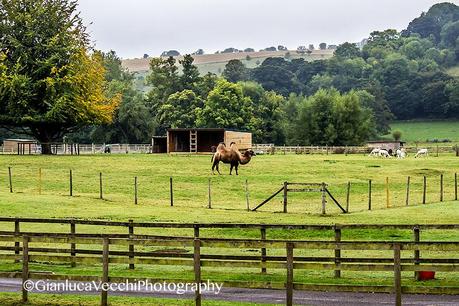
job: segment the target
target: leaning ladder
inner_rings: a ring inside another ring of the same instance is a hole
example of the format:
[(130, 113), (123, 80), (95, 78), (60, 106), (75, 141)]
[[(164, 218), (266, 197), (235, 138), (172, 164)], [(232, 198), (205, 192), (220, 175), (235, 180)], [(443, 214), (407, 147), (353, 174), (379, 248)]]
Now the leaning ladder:
[(197, 131), (195, 130), (191, 130), (190, 133), (190, 153), (197, 153)]

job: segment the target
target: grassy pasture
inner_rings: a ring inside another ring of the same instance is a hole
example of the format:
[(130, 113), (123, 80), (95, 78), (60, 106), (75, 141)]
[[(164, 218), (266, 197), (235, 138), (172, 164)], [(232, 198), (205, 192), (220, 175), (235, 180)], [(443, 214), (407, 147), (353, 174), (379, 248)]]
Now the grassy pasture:
[[(429, 157), (425, 159), (415, 159), (411, 156), (404, 160), (373, 158), (361, 155), (294, 155), (256, 156), (249, 165), (240, 167), (240, 176), (228, 176), (228, 166), (221, 165), (222, 176), (210, 174), (210, 156), (168, 155), (54, 156), (0, 156), (0, 214), (8, 216), (37, 217), (72, 217), (124, 220), (131, 218), (146, 221), (223, 222), (227, 221), (262, 222), (304, 222), (305, 214), (313, 223), (343, 218), (336, 206), (329, 201), (326, 211), (333, 216), (319, 217), (321, 202), (319, 193), (289, 193), (289, 215), (278, 214), (282, 209), (282, 196), (278, 196), (255, 213), (246, 213), (245, 180), (249, 182), (250, 206), (254, 207), (280, 188), (283, 182), (326, 182), (333, 195), (344, 205), (347, 182), (351, 182), (350, 212), (367, 211), (368, 195), (368, 179), (373, 181), (372, 209), (386, 209), (385, 179), (389, 176), (390, 204), (394, 207), (405, 206), (405, 192), (407, 176), (412, 176), (410, 204), (419, 204), (422, 200), (422, 177), (427, 176), (427, 203), (439, 202), (440, 174), (444, 175), (444, 200), (454, 199), (454, 174), (459, 168), (459, 159), (450, 154), (443, 154), (439, 157)], [(174, 208), (169, 207), (169, 179), (172, 175), (174, 182)], [(10, 194), (8, 187), (8, 166), (12, 166), (14, 194)], [(103, 172), (104, 200), (99, 200), (99, 172)], [(138, 178), (139, 205), (134, 205), (134, 176)], [(212, 188), (212, 210), (207, 209), (208, 199), (208, 181), (210, 177)], [(73, 197), (69, 197), (69, 168), (73, 171)], [(42, 168), (42, 195), (38, 195), (38, 168)]]
[[(459, 160), (452, 153), (423, 159), (415, 159), (411, 156), (404, 160), (371, 158), (363, 155), (292, 155), (256, 156), (249, 165), (240, 167), (240, 176), (229, 176), (227, 165), (221, 166), (222, 176), (212, 176), (210, 172), (210, 156), (166, 155), (34, 156), (0, 156), (0, 216), (62, 218), (70, 217), (94, 219), (177, 222), (223, 222), (317, 224), (351, 223), (394, 224), (457, 223), (459, 219), (459, 202), (454, 201), (454, 174), (459, 167)], [(344, 205), (347, 181), (352, 181), (351, 214), (343, 214), (329, 201), (327, 216), (320, 216), (320, 193), (296, 193), (289, 197), (289, 214), (282, 214), (281, 195), (257, 212), (247, 212), (244, 187), (246, 178), (249, 182), (250, 202), (252, 208), (282, 186), (282, 182), (326, 182), (337, 199)], [(334, 279), (332, 271), (301, 271), (295, 271), (295, 281), (309, 283), (391, 285), (393, 273), (383, 272), (345, 271), (341, 279)], [(285, 281), (285, 270), (271, 270), (265, 276), (255, 269), (229, 268), (205, 268), (203, 272), (203, 279), (251, 281)], [(193, 279), (193, 270), (187, 267), (139, 266), (130, 271), (125, 265), (110, 265), (110, 275), (124, 277), (166, 277), (172, 279)], [(343, 240), (412, 240), (412, 231), (380, 230), (349, 230), (343, 232)], [(33, 263), (30, 268), (35, 271), (52, 271), (59, 274), (80, 275), (100, 275), (102, 267), (77, 265), (74, 269), (64, 265), (52, 265), (45, 263)], [(282, 231), (270, 230), (267, 239), (303, 239), (332, 240), (335, 233), (322, 231)], [(422, 283), (414, 282), (411, 272), (403, 272), (403, 285), (458, 286), (459, 273), (439, 273), (436, 281)], [(201, 232), (202, 237), (259, 238), (258, 230), (236, 230), (208, 229)], [(432, 231), (421, 233), (422, 241), (459, 241), (458, 231)], [(21, 231), (68, 232), (68, 226), (58, 225), (23, 224)], [(127, 230), (107, 227), (78, 226), (78, 233), (92, 232), (119, 233)], [(342, 256), (393, 256), (387, 251), (345, 251)], [(192, 236), (192, 231), (185, 229), (154, 229), (155, 234)], [(297, 250), (295, 256), (332, 256), (333, 251)], [(367, 179), (373, 179), (373, 211), (367, 211)], [(405, 207), (405, 186), (407, 175), (412, 177), (411, 206)], [(427, 205), (421, 205), (422, 178), (425, 174), (428, 180)], [(21, 265), (9, 262), (0, 262), (0, 271), (21, 271)], [(392, 208), (385, 208), (385, 177), (390, 177), (390, 193)], [(445, 202), (439, 203), (439, 174), (445, 175)], [(169, 176), (174, 177), (175, 207), (169, 207)], [(74, 197), (68, 197), (68, 169), (74, 170)], [(133, 204), (133, 191), (134, 175), (139, 177), (139, 205)], [(99, 172), (103, 173), (105, 200), (98, 199)], [(208, 177), (212, 180), (212, 209), (207, 208)], [(12, 166), (14, 194), (8, 192), (8, 166)], [(456, 258), (457, 254), (433, 252), (422, 256)], [(238, 249), (231, 254), (258, 255), (260, 250)], [(38, 195), (38, 168), (42, 168), (42, 194)], [(12, 230), (12, 224), (0, 223), (0, 230)], [(282, 255), (284, 250), (268, 250), (269, 255)], [(137, 234), (152, 233), (149, 229), (136, 229)], [(153, 247), (138, 247), (139, 251), (154, 251)], [(81, 303), (91, 304), (91, 297), (83, 297)], [(212, 249), (205, 252), (222, 253), (226, 250)], [(411, 256), (412, 252), (403, 251), (403, 256)], [(4, 299), (15, 299), (10, 294)]]
[[(416, 143), (414, 142), (425, 143), (427, 140), (440, 139), (438, 140), (449, 139), (455, 144), (459, 143), (459, 121), (397, 121), (390, 124), (390, 126), (392, 131), (398, 130), (402, 132), (402, 139), (411, 144)], [(451, 143), (444, 143), (446, 144), (439, 143), (439, 145), (451, 145)], [(392, 138), (390, 134), (385, 137)], [(436, 145), (431, 143), (430, 145)]]

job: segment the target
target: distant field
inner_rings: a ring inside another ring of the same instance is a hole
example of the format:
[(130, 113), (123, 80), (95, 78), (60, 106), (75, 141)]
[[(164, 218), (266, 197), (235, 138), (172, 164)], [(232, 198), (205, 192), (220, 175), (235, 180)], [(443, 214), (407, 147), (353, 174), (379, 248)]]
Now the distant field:
[[(254, 68), (263, 62), (266, 58), (273, 57), (285, 57), (287, 52), (290, 52), (290, 59), (299, 58), (303, 58), (308, 61), (330, 58), (333, 54), (333, 50), (314, 50), (310, 55), (306, 54), (299, 54), (292, 50), (288, 51), (273, 51), (250, 52), (229, 53), (211, 54), (207, 54), (198, 56), (194, 56), (194, 63), (198, 68), (201, 74), (206, 74), (208, 71), (219, 75), (223, 71), (224, 67), (229, 60), (236, 59), (240, 60), (249, 68)], [(149, 63), (152, 58), (142, 59), (129, 59), (123, 60), (122, 65), (130, 71), (133, 72), (144, 72), (149, 70)], [(183, 57), (178, 57), (175, 59), (179, 60)], [(247, 55), (250, 58), (247, 60)]]
[[(398, 130), (402, 132), (402, 140), (412, 143), (415, 142), (419, 142), (424, 143), (428, 140), (432, 140), (436, 139), (441, 140), (447, 139), (455, 143), (459, 142), (459, 121), (398, 121), (390, 124), (392, 131)], [(389, 134), (387, 137), (391, 137)]]

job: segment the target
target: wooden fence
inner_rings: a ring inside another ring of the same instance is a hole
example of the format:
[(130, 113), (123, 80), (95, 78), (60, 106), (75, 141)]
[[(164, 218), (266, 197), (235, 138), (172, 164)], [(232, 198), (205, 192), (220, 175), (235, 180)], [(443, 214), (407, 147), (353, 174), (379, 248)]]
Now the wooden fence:
[[(287, 225), (265, 224), (212, 224), (178, 223), (119, 222), (91, 220), (12, 218), (0, 218), (0, 222), (14, 228), (14, 231), (0, 231), (0, 260), (22, 261), (22, 272), (0, 272), (1, 277), (22, 278), (23, 282), (29, 279), (118, 282), (134, 281), (134, 278), (110, 277), (110, 265), (121, 264), (128, 265), (130, 269), (135, 269), (135, 265), (146, 265), (188, 267), (194, 271), (194, 283), (202, 283), (201, 273), (203, 269), (233, 268), (260, 269), (263, 275), (267, 270), (286, 271), (285, 281), (252, 281), (248, 282), (233, 280), (221, 282), (228, 287), (259, 288), (273, 288), (286, 290), (286, 305), (293, 305), (294, 290), (315, 290), (395, 293), (395, 305), (401, 305), (402, 293), (428, 293), (459, 294), (459, 287), (402, 286), (402, 272), (417, 271), (459, 272), (459, 257), (445, 254), (459, 251), (459, 241), (420, 241), (421, 230), (459, 230), (459, 224), (415, 225)], [(340, 277), (342, 271), (393, 272), (393, 285), (309, 284), (294, 281), (295, 272), (304, 270), (334, 271), (334, 277)], [(349, 230), (383, 230), (411, 230), (413, 234), (413, 241), (345, 241), (342, 237), (342, 232)], [(102, 275), (88, 276), (45, 274), (32, 270), (30, 266), (31, 262), (45, 262), (49, 264), (67, 264), (72, 267), (79, 265), (102, 265)], [(267, 239), (267, 231), (276, 229), (285, 231), (298, 230), (317, 230), (334, 232), (334, 240), (307, 240)], [(260, 239), (204, 237), (199, 231), (206, 229), (260, 229)], [(69, 224), (69, 233), (49, 233), (20, 231), (20, 225), (25, 223), (40, 224)], [(190, 236), (164, 236), (135, 234), (135, 228), (191, 229)], [(334, 256), (295, 256), (295, 251), (300, 252), (306, 250), (334, 252)], [(168, 250), (163, 252), (135, 250), (144, 247), (153, 248), (158, 247), (187, 248), (189, 253)], [(78, 233), (76, 225), (90, 225), (97, 226), (98, 233)], [(105, 227), (113, 227), (128, 229), (124, 234), (100, 234), (106, 231)], [(260, 250), (260, 255), (236, 255), (235, 250), (254, 249)], [(442, 258), (433, 258), (421, 257), (421, 252), (442, 252)], [(364, 254), (368, 251), (379, 251), (392, 252), (391, 256), (384, 257)], [(361, 251), (360, 257), (343, 256), (342, 251)], [(101, 305), (107, 305), (108, 291), (101, 291)], [(195, 294), (195, 305), (201, 305), (201, 295), (198, 290)], [(182, 282), (187, 280), (165, 279), (157, 279), (152, 281)], [(23, 302), (28, 300), (27, 290), (23, 290)], [(268, 256), (267, 251), (278, 254)], [(126, 246), (126, 251), (118, 250)], [(13, 242), (14, 246), (4, 245)], [(102, 246), (102, 250), (93, 248)], [(71, 248), (61, 247), (66, 244)]]
[[(263, 144), (254, 144), (252, 149), (259, 153), (270, 154), (322, 154), (326, 155), (333, 154), (369, 154), (373, 148), (366, 146), (278, 146)], [(450, 145), (428, 145), (424, 146), (404, 146), (405, 149), (408, 154), (415, 154), (418, 150), (422, 148), (428, 149), (429, 154), (432, 156), (437, 156), (441, 153), (449, 153), (456, 152), (456, 146)]]

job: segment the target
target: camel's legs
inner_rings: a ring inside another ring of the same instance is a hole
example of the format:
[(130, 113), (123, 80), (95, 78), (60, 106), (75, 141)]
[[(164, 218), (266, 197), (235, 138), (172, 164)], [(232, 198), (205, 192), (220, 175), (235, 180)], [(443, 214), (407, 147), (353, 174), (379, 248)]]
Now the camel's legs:
[(238, 175), (238, 164), (235, 165), (236, 175)]
[(221, 175), (220, 171), (219, 170), (219, 163), (217, 163), (216, 168), (219, 175)]
[(232, 175), (232, 171), (234, 166), (231, 162), (230, 171), (230, 175)]

